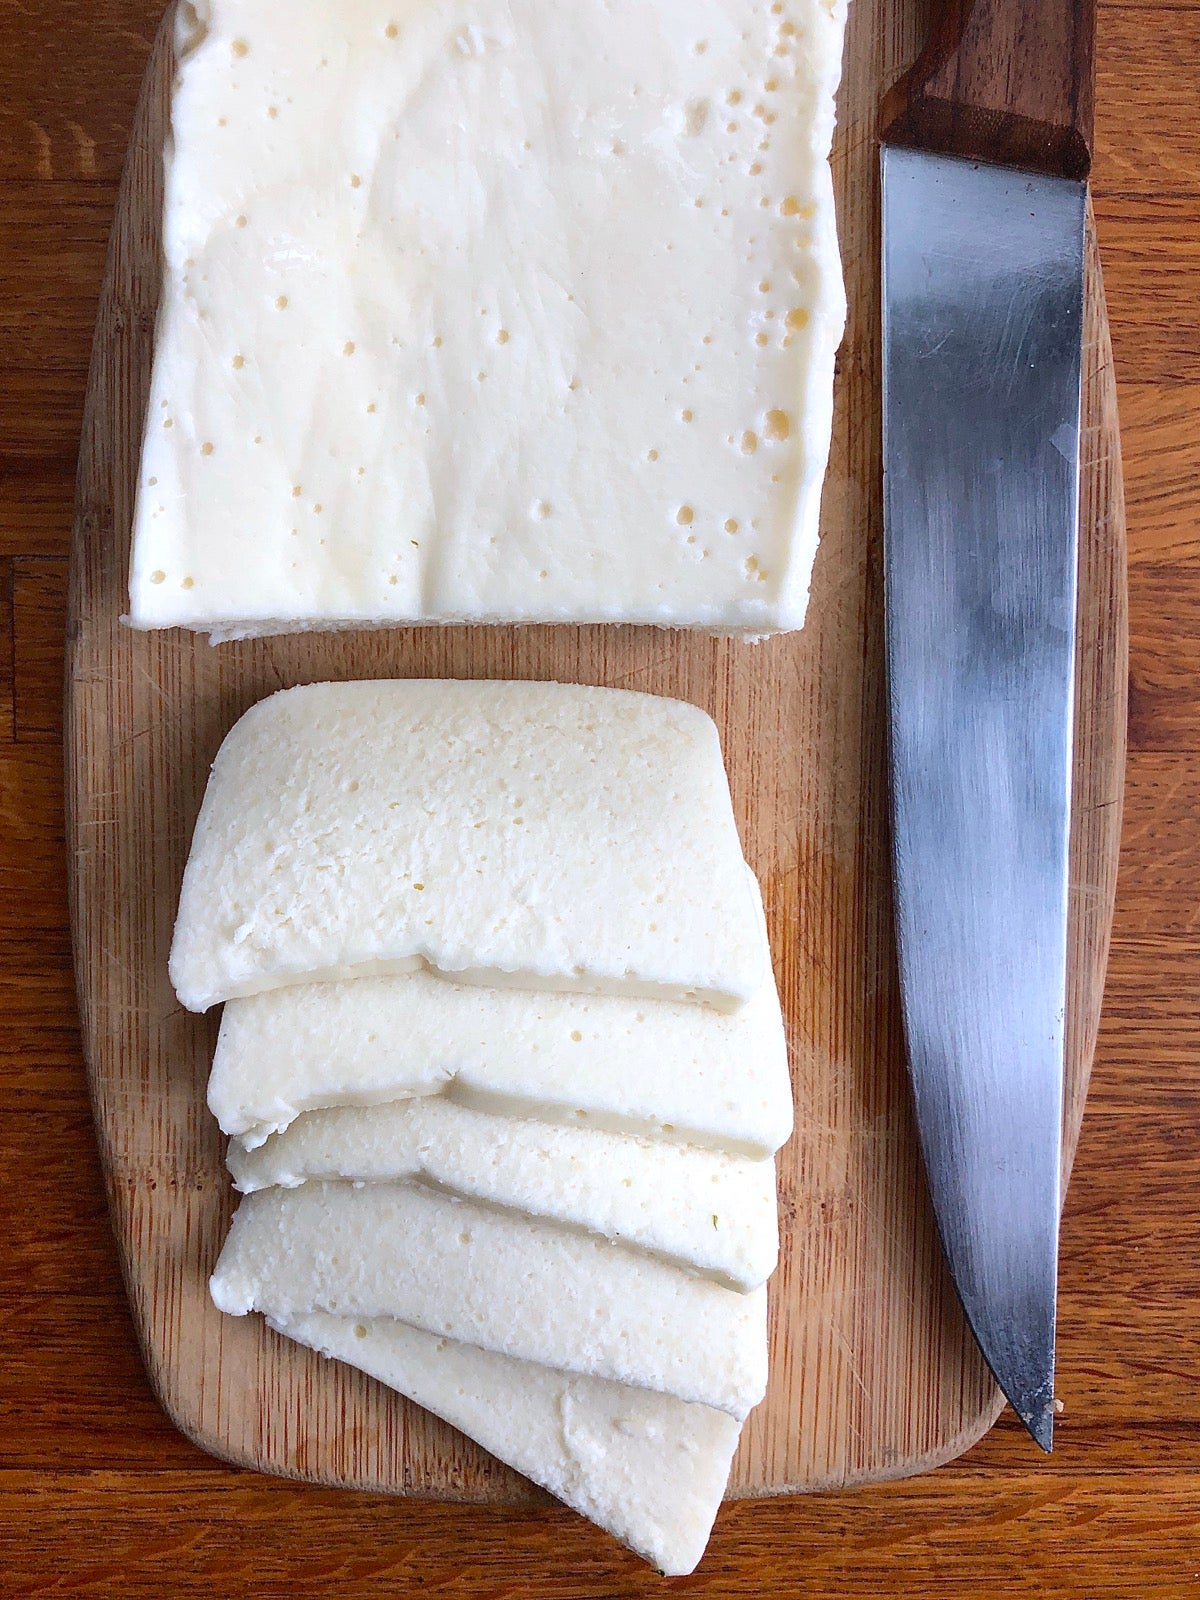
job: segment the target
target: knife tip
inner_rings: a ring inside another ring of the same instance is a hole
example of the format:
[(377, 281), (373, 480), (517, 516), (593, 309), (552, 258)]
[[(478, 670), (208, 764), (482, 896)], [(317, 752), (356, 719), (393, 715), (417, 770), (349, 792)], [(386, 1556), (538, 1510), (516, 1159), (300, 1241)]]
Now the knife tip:
[(1030, 1412), (1018, 1410), (1017, 1414), (1036, 1444), (1047, 1454), (1052, 1453), (1053, 1445), (1054, 1411), (1053, 1403), (1052, 1400), (1037, 1410)]

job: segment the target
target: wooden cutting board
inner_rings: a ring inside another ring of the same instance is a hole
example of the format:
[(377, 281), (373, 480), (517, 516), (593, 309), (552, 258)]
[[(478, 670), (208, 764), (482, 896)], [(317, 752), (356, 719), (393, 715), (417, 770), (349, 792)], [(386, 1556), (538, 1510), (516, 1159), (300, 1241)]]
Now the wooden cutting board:
[[(457, 1433), (367, 1378), (280, 1340), (257, 1320), (221, 1317), (205, 1291), (232, 1209), (219, 1134), (203, 1103), (217, 1020), (184, 1014), (167, 983), (167, 956), (179, 883), (209, 764), (232, 721), (263, 694), (296, 682), (395, 675), (572, 679), (676, 695), (704, 706), (719, 722), (747, 855), (763, 883), (792, 1053), (798, 1131), (779, 1159), (783, 1251), (771, 1294), (771, 1389), (744, 1432), (729, 1490), (739, 1496), (858, 1484), (922, 1471), (961, 1453), (991, 1425), (1001, 1404), (958, 1310), (940, 1255), (921, 1174), (901, 1052), (887, 862), (881, 638), (877, 102), (916, 51), (918, 0), (854, 0), (834, 162), (851, 317), (839, 364), (835, 429), (809, 622), (802, 634), (755, 646), (634, 628), (416, 629), (211, 646), (184, 634), (135, 635), (121, 625), (134, 487), (159, 285), (160, 158), (171, 69), (168, 18), (149, 67), (118, 207), (100, 308), (80, 460), (69, 613), (67, 781), (76, 975), (92, 1095), (118, 1245), (147, 1368), (160, 1400), (182, 1431), (210, 1452), (237, 1463), (329, 1483), (465, 1500), (529, 1500), (538, 1492)], [(1076, 1142), (1096, 1030), (1115, 881), (1124, 749), (1126, 645), (1123, 514), (1112, 363), (1093, 239), (1088, 258), (1082, 548), (1066, 1131), (1067, 1162)]]

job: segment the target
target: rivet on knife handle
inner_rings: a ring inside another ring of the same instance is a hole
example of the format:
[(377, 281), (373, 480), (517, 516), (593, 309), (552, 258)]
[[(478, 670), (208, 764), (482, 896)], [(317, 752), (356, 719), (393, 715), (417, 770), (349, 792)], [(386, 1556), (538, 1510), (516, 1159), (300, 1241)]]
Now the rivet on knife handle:
[(881, 127), (885, 143), (1005, 165), (1049, 175), (1083, 180), (1090, 172), (1093, 117), (1093, 76), (1094, 0), (940, 0), (926, 46), (912, 70), (895, 85), (884, 100)]

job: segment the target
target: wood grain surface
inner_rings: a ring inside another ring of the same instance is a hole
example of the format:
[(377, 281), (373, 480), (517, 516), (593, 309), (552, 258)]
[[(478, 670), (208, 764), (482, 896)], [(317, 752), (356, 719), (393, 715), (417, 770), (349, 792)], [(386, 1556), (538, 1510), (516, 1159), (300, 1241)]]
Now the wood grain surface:
[[(875, 1481), (929, 1468), (965, 1450), (993, 1421), (1000, 1404), (948, 1283), (922, 1181), (900, 1047), (885, 833), (878, 565), (880, 496), (875, 158), (869, 139), (853, 144), (900, 62), (880, 48), (899, 0), (857, 6), (847, 48), (836, 166), (851, 323), (840, 363), (833, 448), (809, 621), (802, 635), (754, 646), (636, 628), (412, 629), (249, 642), (217, 648), (186, 633), (135, 634), (123, 625), (131, 521), (161, 268), (161, 159), (173, 65), (167, 21), (148, 71), (115, 223), (85, 411), (68, 609), (67, 828), (78, 985), (85, 1052), (123, 1268), (152, 1385), (187, 1437), (226, 1460), (320, 1482), (466, 1500), (528, 1499), (529, 1487), (456, 1432), (373, 1381), (276, 1336), (259, 1318), (226, 1319), (206, 1290), (232, 1209), (221, 1138), (203, 1103), (216, 1021), (183, 1013), (167, 980), (167, 953), (192, 826), (219, 741), (245, 707), (283, 684), (358, 676), (543, 677), (635, 687), (697, 701), (718, 719), (746, 854), (762, 881), (791, 1050), (798, 1132), (778, 1158), (782, 1259), (771, 1286), (771, 1385), (744, 1432), (729, 1492), (758, 1495)], [(1115, 879), (1125, 724), (1124, 528), (1111, 354), (1095, 257), (1087, 296), (1083, 553), (1065, 1158), (1074, 1152), (1095, 1036)]]
[[(116, 186), (160, 5), (148, 0), (48, 0), (40, 7), (0, 0), (0, 781), (0, 1219), (0, 1591), (7, 1595), (300, 1596), (437, 1593), (458, 1597), (634, 1596), (661, 1592), (663, 1585), (564, 1510), (457, 1507), (313, 1488), (223, 1467), (191, 1446), (167, 1423), (145, 1379), (122, 1291), (88, 1106), (71, 982), (62, 804), (60, 670), (74, 469), (91, 337)], [(1187, 2), (1099, 7), (1095, 196), (1119, 383), (1130, 534), (1130, 746), (1121, 873), (1108, 986), (1088, 1114), (1064, 1220), (1056, 1452), (1043, 1462), (1008, 1416), (963, 1460), (918, 1480), (855, 1492), (742, 1503), (723, 1511), (702, 1571), (678, 1587), (711, 1596), (949, 1594), (1173, 1597), (1195, 1592), (1200, 1539), (1200, 1349), (1194, 1305), (1200, 1265), (1194, 1198), (1200, 1178), (1200, 1025), (1197, 1021), (1200, 695), (1193, 645), (1200, 627), (1200, 336), (1194, 312), (1200, 285), (1200, 143), (1195, 116), (1200, 8)]]

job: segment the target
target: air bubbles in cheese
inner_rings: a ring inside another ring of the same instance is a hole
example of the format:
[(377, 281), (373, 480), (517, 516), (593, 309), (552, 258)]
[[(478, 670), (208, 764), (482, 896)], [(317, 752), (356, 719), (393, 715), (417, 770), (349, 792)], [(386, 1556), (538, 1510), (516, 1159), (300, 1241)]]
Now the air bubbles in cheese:
[(226, 1157), (237, 1188), (246, 1194), (276, 1186), (291, 1188), (312, 1180), (365, 1182), (424, 1181), (458, 1197), (579, 1228), (649, 1252), (735, 1289), (748, 1290), (764, 1283), (775, 1265), (778, 1246), (774, 1165), (663, 1142), (495, 1116), (465, 1108), (438, 1096), (401, 1103), (309, 1113), (252, 1152), (233, 1139)]
[(651, 1391), (539, 1366), (437, 1336), (393, 1320), (344, 1318), (318, 1313), (271, 1322), (285, 1336), (365, 1372), (428, 1409), (623, 1542), (667, 1575), (690, 1573), (701, 1559), (723, 1494), (740, 1428), (727, 1413)]
[(229, 733), (213, 766), (185, 874), (169, 967), (176, 992), (190, 1010), (296, 982), (433, 968), (469, 981), (543, 989), (605, 991), (737, 1008), (761, 987), (766, 962), (759, 908), (738, 839), (715, 726), (698, 708), (652, 695), (557, 684), (396, 680), (314, 685), (279, 692), (252, 708)]
[(584, 1233), (451, 1198), (413, 1184), (308, 1183), (296, 1189), (270, 1189), (246, 1196), (238, 1209), (209, 1286), (217, 1308), (237, 1316), (256, 1310), (282, 1322), (317, 1310), (356, 1317), (392, 1317), (436, 1334), (541, 1364), (668, 1393), (744, 1418), (766, 1391), (766, 1288), (741, 1294), (662, 1261)]
[(845, 316), (828, 157), (845, 19), (845, 0), (789, 0), (783, 19), (758, 0), (322, 0), (282, 9), (276, 0), (209, 0), (184, 33), (165, 168), (164, 279), (135, 518), (129, 605), (137, 627), (189, 626), (217, 637), (405, 621), (635, 621), (751, 636), (800, 626), (804, 616), (831, 425), (833, 360)]

